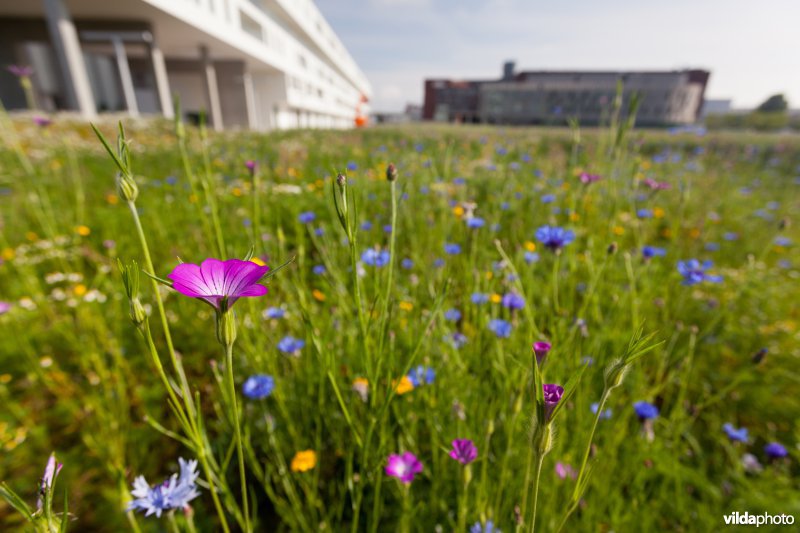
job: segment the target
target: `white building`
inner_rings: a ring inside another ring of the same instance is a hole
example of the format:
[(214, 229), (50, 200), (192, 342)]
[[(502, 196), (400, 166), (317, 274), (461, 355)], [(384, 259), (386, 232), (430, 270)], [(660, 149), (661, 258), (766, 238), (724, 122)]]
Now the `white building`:
[(17, 79), (4, 67), (11, 64), (32, 66), (36, 106), (43, 111), (75, 110), (88, 119), (103, 111), (127, 111), (130, 115), (157, 114), (173, 117), (172, 94), (179, 94), (184, 112), (190, 120), (205, 109), (214, 128), (241, 127), (260, 130), (302, 127), (352, 127), (357, 116), (367, 112), (362, 106), (372, 93), (369, 82), (311, 0), (0, 0), (0, 99), (8, 109), (25, 108), (25, 98)]

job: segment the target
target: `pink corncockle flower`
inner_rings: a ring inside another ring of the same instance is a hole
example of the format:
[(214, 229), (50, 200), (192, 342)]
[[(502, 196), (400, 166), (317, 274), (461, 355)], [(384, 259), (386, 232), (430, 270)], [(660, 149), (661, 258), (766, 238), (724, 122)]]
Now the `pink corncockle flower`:
[(466, 465), (474, 461), (477, 457), (478, 451), (472, 440), (468, 439), (455, 439), (452, 443), (453, 449), (449, 452), (449, 456), (453, 459), (465, 465)]
[(45, 127), (49, 126), (52, 122), (50, 118), (38, 115), (34, 116), (32, 120), (36, 124), (41, 127)]
[(13, 75), (21, 78), (24, 77), (29, 77), (33, 74), (33, 70), (30, 66), (22, 65), (8, 65), (7, 70)]
[(576, 479), (577, 473), (571, 465), (565, 463), (557, 462), (555, 466), (555, 470), (557, 475), (560, 479), (566, 479), (568, 476), (572, 479)]
[(188, 263), (178, 264), (167, 277), (173, 281), (173, 288), (183, 295), (200, 299), (210, 304), (219, 311), (223, 311), (231, 307), (240, 297), (252, 297), (263, 296), (268, 292), (267, 288), (257, 283), (269, 270), (268, 266), (261, 266), (253, 262), (236, 259), (222, 260), (207, 258), (199, 265)]
[(652, 178), (648, 177), (642, 181), (643, 184), (653, 190), (665, 190), (671, 187), (670, 183), (666, 182), (660, 182)]
[(579, 176), (580, 181), (584, 184), (588, 184), (599, 181), (603, 178), (600, 175), (587, 173), (583, 171)]
[(388, 458), (388, 462), (385, 471), (387, 475), (394, 477), (407, 484), (412, 482), (416, 474), (422, 472), (423, 468), (422, 464), (412, 452), (405, 452), (401, 455), (391, 454)]

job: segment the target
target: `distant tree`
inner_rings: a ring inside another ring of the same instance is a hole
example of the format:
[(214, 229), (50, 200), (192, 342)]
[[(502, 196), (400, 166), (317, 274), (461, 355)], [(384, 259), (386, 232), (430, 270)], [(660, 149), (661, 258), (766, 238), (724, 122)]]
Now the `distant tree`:
[(788, 104), (783, 94), (776, 94), (771, 96), (758, 107), (757, 110), (759, 112), (785, 112), (788, 108)]

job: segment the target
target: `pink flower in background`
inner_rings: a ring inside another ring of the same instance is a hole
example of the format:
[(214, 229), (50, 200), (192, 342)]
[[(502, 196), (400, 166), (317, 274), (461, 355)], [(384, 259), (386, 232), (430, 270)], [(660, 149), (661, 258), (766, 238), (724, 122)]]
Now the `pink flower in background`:
[(240, 297), (253, 297), (262, 296), (267, 293), (267, 288), (257, 283), (269, 270), (268, 266), (260, 266), (253, 262), (236, 259), (222, 260), (208, 258), (199, 265), (188, 263), (183, 263), (176, 266), (168, 278), (173, 281), (173, 288), (183, 295), (201, 299), (218, 309), (223, 307), (230, 308)]
[(422, 464), (412, 452), (405, 452), (401, 455), (391, 454), (388, 459), (388, 463), (385, 469), (386, 474), (390, 476), (395, 477), (404, 483), (409, 483), (413, 481), (416, 474), (422, 472), (423, 468)]
[(474, 461), (477, 457), (478, 451), (472, 440), (468, 439), (457, 439), (452, 442), (453, 449), (452, 449), (449, 454), (451, 458), (465, 465)]
[(555, 465), (555, 469), (557, 476), (561, 479), (565, 479), (569, 477), (572, 479), (576, 479), (577, 473), (571, 465), (564, 463), (559, 462)]

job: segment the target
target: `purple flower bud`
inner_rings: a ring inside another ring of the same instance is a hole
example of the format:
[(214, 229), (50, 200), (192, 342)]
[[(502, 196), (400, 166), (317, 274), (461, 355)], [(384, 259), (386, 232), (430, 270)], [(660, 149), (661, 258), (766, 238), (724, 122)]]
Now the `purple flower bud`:
[(538, 341), (533, 344), (532, 348), (536, 356), (537, 364), (541, 366), (543, 363), (545, 358), (551, 349), (551, 344), (547, 342), (542, 341)]
[(563, 396), (564, 388), (556, 384), (544, 384), (543, 387), (545, 407), (546, 420), (549, 421), (552, 413), (556, 406)]

